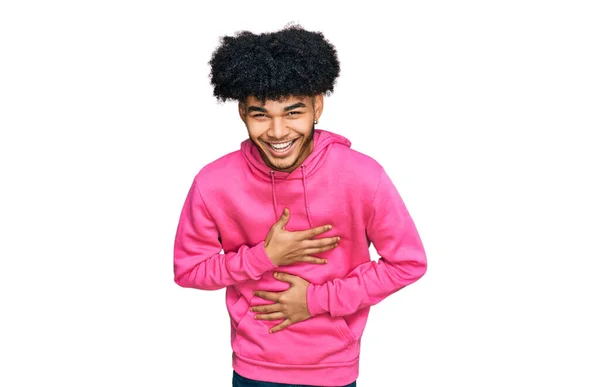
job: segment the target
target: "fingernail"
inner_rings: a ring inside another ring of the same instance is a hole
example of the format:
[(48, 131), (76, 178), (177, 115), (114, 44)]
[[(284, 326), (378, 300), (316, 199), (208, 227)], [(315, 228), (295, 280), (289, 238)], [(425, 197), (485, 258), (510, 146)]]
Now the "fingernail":
[(328, 227), (328, 230), (331, 230), (332, 228), (332, 227), (330, 224)]
[(337, 241), (339, 242), (341, 238), (339, 237), (337, 237)]
[(280, 273), (275, 272), (274, 275), (274, 277), (278, 277), (278, 274)]

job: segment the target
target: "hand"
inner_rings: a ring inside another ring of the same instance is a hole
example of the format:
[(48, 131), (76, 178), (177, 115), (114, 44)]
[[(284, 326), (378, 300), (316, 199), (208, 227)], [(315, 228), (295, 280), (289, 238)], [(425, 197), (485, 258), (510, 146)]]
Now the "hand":
[(333, 249), (338, 245), (339, 237), (332, 237), (313, 240), (315, 236), (330, 230), (333, 226), (329, 225), (321, 226), (302, 231), (289, 232), (284, 228), (290, 219), (289, 211), (286, 207), (283, 214), (277, 222), (273, 224), (267, 236), (264, 244), (266, 253), (272, 262), (277, 266), (290, 265), (297, 262), (306, 262), (320, 264), (324, 264), (328, 261), (311, 255)]
[(309, 313), (306, 298), (307, 289), (310, 283), (301, 277), (285, 273), (279, 273), (275, 272), (274, 277), (281, 281), (287, 282), (291, 285), (286, 291), (278, 292), (254, 291), (254, 295), (267, 300), (276, 302), (268, 305), (253, 306), (249, 309), (253, 312), (259, 312), (264, 314), (256, 314), (255, 318), (261, 320), (275, 320), (284, 319), (284, 321), (269, 330), (270, 334), (284, 329), (292, 324), (306, 320), (312, 317)]

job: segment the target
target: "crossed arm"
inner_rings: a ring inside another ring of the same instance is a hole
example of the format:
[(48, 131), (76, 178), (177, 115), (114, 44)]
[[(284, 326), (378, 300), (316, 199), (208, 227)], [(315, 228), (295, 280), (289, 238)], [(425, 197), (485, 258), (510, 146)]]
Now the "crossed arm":
[(415, 225), (404, 203), (389, 177), (382, 171), (378, 188), (373, 199), (371, 211), (366, 228), (367, 237), (372, 241), (380, 257), (378, 261), (370, 261), (357, 266), (345, 278), (336, 278), (321, 284), (310, 283), (299, 277), (283, 273), (276, 276), (277, 279), (290, 283), (290, 288), (283, 292), (278, 293), (259, 291), (254, 294), (274, 302), (274, 304), (256, 307), (252, 305), (251, 310), (262, 313), (256, 318), (270, 320), (285, 319), (270, 331), (278, 331), (296, 322), (327, 312), (332, 316), (350, 315), (365, 307), (374, 305), (393, 293), (414, 282), (424, 275), (427, 265), (425, 251)]
[[(404, 203), (389, 177), (382, 168), (378, 187), (373, 198), (365, 232), (367, 237), (374, 245), (380, 257), (378, 261), (370, 261), (357, 266), (345, 278), (337, 278), (321, 284), (312, 284), (299, 277), (283, 273), (276, 278), (290, 283), (290, 288), (285, 291), (276, 293), (257, 290), (256, 295), (275, 303), (259, 307), (251, 306), (251, 310), (261, 313), (258, 318), (271, 320), (284, 319), (272, 332), (283, 329), (292, 324), (323, 313), (328, 313), (333, 316), (342, 316), (352, 314), (365, 307), (374, 305), (390, 295), (419, 279), (426, 271), (426, 255), (416, 227)], [(263, 274), (277, 267), (267, 256), (263, 242), (253, 246), (241, 246), (238, 251), (222, 254), (216, 226), (207, 210), (201, 195), (194, 182), (185, 201), (176, 235), (174, 259), (175, 282), (184, 287), (212, 290), (258, 278)]]

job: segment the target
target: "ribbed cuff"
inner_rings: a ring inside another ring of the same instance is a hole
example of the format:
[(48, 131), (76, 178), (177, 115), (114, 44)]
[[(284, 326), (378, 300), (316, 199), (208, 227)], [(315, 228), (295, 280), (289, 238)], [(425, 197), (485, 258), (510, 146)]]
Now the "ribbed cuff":
[(264, 246), (264, 241), (263, 241), (248, 250), (248, 253), (250, 253), (251, 257), (246, 263), (248, 265), (248, 269), (253, 278), (259, 278), (261, 275), (270, 270), (277, 267), (270, 259), (266, 253)]
[(308, 310), (311, 316), (315, 317), (314, 316), (328, 312), (327, 305), (327, 292), (328, 290), (326, 286), (322, 285), (317, 285), (310, 283), (307, 289), (306, 297)]

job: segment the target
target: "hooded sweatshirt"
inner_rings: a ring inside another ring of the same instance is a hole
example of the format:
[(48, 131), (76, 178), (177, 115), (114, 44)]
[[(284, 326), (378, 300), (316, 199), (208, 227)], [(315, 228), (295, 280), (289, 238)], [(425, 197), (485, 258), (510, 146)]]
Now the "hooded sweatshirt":
[[(301, 165), (291, 172), (276, 171), (267, 166), (255, 145), (248, 139), (241, 143), (241, 149), (226, 155), (203, 167), (194, 178), (184, 203), (176, 233), (174, 248), (174, 280), (182, 287), (210, 290), (226, 288), (226, 302), (231, 324), (232, 365), (235, 371), (244, 377), (268, 382), (326, 386), (339, 386), (351, 383), (358, 378), (360, 344), (370, 308), (388, 296), (419, 279), (426, 271), (426, 254), (414, 223), (399, 193), (381, 165), (372, 158), (352, 149), (350, 140), (332, 132), (315, 129), (313, 150)], [(328, 259), (326, 264), (300, 263), (277, 267), (265, 253), (264, 242), (271, 227), (282, 215), (285, 207), (291, 212), (286, 231), (298, 231), (329, 224), (334, 228), (314, 238), (341, 236), (338, 246), (315, 256)], [(272, 303), (252, 294), (256, 290), (283, 292), (291, 286), (272, 277), (275, 270), (302, 277), (310, 283), (307, 292), (307, 305), (311, 317), (272, 334), (268, 330), (283, 321), (256, 320), (250, 306)], [(379, 256), (377, 260), (371, 260), (369, 249), (372, 242)]]

